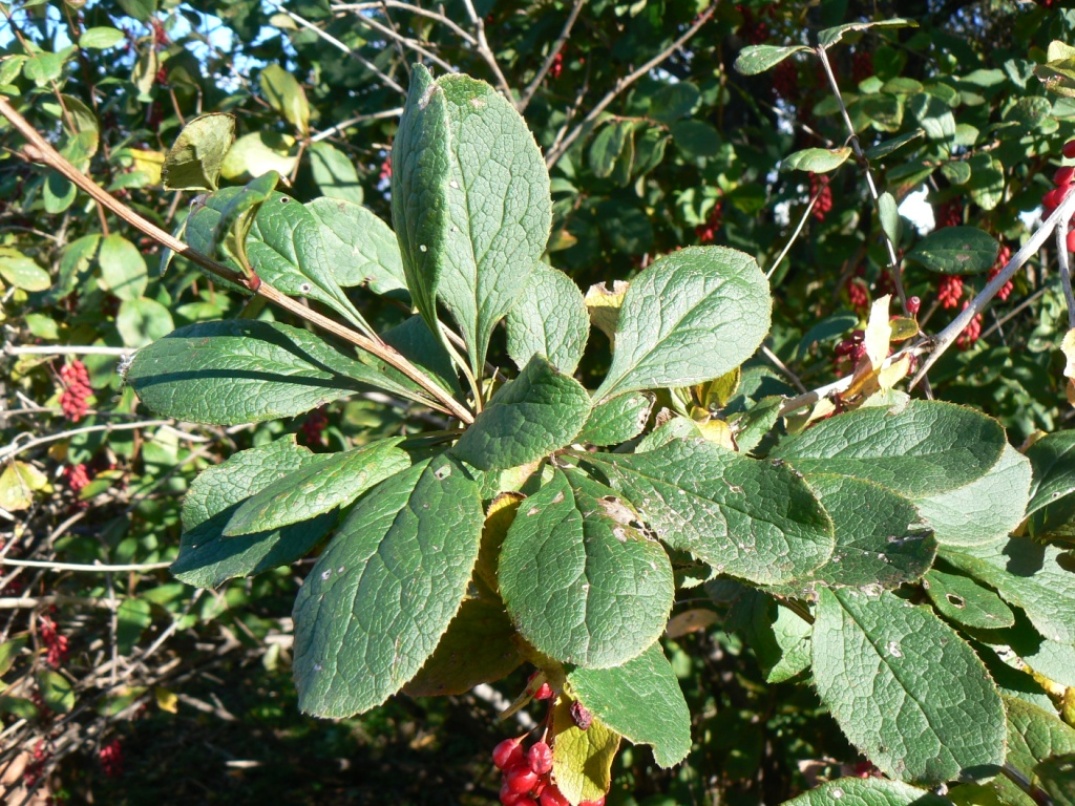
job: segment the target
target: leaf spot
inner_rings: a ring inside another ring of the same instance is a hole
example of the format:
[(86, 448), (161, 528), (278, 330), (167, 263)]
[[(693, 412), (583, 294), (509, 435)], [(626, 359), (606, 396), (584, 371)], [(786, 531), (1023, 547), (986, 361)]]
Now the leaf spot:
[(843, 797), (844, 793), (842, 789), (836, 788), (831, 791), (831, 794), (834, 799), (840, 799)]
[(890, 641), (887, 646), (887, 650), (891, 656), (898, 658), (902, 658), (903, 654), (899, 644), (897, 641)]
[(438, 480), (442, 480), (446, 478), (451, 475), (451, 469), (450, 465), (444, 465), (434, 471), (434, 475)]
[(299, 287), (300, 292), (303, 294), (308, 294), (312, 289), (311, 284), (307, 283), (302, 283)]
[(947, 599), (954, 607), (962, 608), (965, 606), (965, 602), (963, 598), (955, 594), (949, 593), (945, 595)]
[(424, 253), (427, 252), (427, 246), (423, 244), (419, 246), (419, 250)]
[(286, 196), (282, 196), (284, 197), (281, 197), (280, 202), (281, 204), (285, 204), (289, 202), (290, 198)]
[(321, 579), (326, 581), (330, 578), (331, 574), (331, 569), (327, 569), (321, 573)]

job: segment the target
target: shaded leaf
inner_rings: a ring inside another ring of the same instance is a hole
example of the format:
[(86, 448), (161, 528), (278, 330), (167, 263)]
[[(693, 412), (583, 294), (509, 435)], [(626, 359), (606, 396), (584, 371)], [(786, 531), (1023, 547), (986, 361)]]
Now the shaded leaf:
[(590, 324), (586, 306), (581, 292), (572, 279), (562, 272), (543, 263), (538, 263), (530, 274), (524, 292), (506, 317), (508, 354), (521, 370), (535, 355), (544, 355), (554, 367), (567, 374), (573, 373), (582, 357), (589, 334)]
[(1000, 245), (991, 235), (977, 228), (966, 226), (938, 228), (921, 240), (907, 255), (907, 259), (916, 261), (932, 271), (948, 274), (969, 275), (987, 271), (995, 264)]

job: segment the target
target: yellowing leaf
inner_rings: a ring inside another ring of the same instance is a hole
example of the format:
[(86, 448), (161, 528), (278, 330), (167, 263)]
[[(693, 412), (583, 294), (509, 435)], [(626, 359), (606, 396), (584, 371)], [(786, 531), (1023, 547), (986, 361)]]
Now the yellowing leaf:
[(864, 339), (866, 354), (870, 362), (871, 367), (875, 370), (879, 369), (882, 363), (888, 354), (892, 331), (888, 311), (891, 300), (891, 295), (886, 295), (875, 300), (872, 304)]
[(620, 737), (594, 717), (586, 730), (581, 729), (572, 713), (572, 706), (579, 707), (578, 703), (561, 696), (555, 707), (553, 718), (553, 731), (555, 738), (553, 749), (553, 778), (561, 793), (573, 804), (604, 797), (611, 785), (611, 765), (620, 742)]
[(15, 461), (5, 467), (0, 476), (0, 507), (12, 512), (27, 509), (32, 505), (34, 492), (46, 489), (48, 485), (48, 478), (33, 466), (22, 462)]
[(176, 694), (167, 688), (161, 687), (155, 687), (153, 691), (156, 703), (159, 709), (168, 713), (176, 714), (178, 709), (178, 698)]
[(482, 533), (481, 546), (475, 571), (481, 580), (494, 592), (498, 592), (497, 567), (501, 547), (521, 501), (525, 498), (520, 492), (505, 492), (495, 498), (488, 508)]
[(165, 155), (159, 151), (136, 149), (130, 149), (129, 154), (132, 159), (134, 169), (146, 175), (150, 185), (160, 185), (162, 178), (162, 172), (165, 161)]
[(619, 312), (629, 285), (627, 281), (614, 281), (610, 289), (604, 282), (595, 284), (585, 293), (585, 301), (592, 325), (600, 330), (609, 338), (610, 342), (614, 341), (614, 335), (619, 318)]

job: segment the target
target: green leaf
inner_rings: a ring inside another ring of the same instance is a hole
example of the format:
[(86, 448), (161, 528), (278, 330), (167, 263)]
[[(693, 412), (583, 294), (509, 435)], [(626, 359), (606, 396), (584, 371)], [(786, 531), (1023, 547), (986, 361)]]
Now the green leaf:
[(225, 113), (209, 113), (190, 120), (183, 128), (174, 144), (167, 153), (162, 171), (162, 180), (165, 188), (173, 190), (215, 190), (225, 158), (235, 139), (235, 117)]
[(904, 583), (918, 579), (929, 569), (937, 553), (937, 544), (928, 531), (919, 525), (916, 509), (910, 501), (880, 486), (851, 477), (828, 474), (811, 474), (806, 476), (807, 483), (831, 517), (834, 525), (835, 547), (828, 561), (805, 578), (796, 580), (783, 588), (783, 592), (802, 597), (820, 583), (828, 587), (846, 587), (866, 590), (893, 589)]
[(897, 18), (871, 22), (857, 22), (844, 24), (822, 30), (818, 34), (818, 42), (821, 47), (827, 49), (840, 42), (847, 33), (861, 31), (873, 28), (886, 29), (909, 27), (917, 27), (918, 23), (909, 19)]
[(673, 598), (673, 580), (670, 562), (661, 547), (632, 526), (631, 512), (610, 490), (577, 472), (556, 468), (549, 482), (521, 504), (502, 547), (499, 568), (500, 591), (517, 630), (539, 651), (561, 661), (591, 668), (609, 668), (638, 656), (656, 640), (665, 626)]
[(1075, 753), (1069, 753), (1065, 755), (1053, 757), (1039, 763), (1034, 770), (1041, 783), (1040, 788), (1052, 801), (1055, 806), (1075, 806)]
[(903, 134), (889, 140), (884, 141), (871, 148), (866, 151), (866, 157), (870, 160), (880, 160), (913, 141), (924, 136), (926, 132), (922, 129), (916, 129), (916, 130)]
[(578, 435), (576, 441), (599, 446), (615, 445), (631, 439), (640, 434), (648, 422), (655, 398), (650, 393), (634, 393), (619, 396), (595, 406), (582, 430)]
[(322, 454), (299, 470), (289, 474), (247, 499), (232, 515), (224, 531), (225, 536), (235, 536), (276, 529), (306, 520), (349, 504), (362, 493), (411, 464), (409, 455), (396, 447), (404, 438), (398, 437), (379, 441), (363, 447), (331, 454)]
[(985, 475), (960, 488), (913, 500), (923, 519), (932, 527), (937, 543), (948, 546), (966, 546), (992, 543), (1015, 530), (1024, 517), (1031, 480), (1031, 468), (1028, 459), (1006, 444), (999, 460)]
[(31, 292), (38, 292), (48, 290), (51, 285), (51, 279), (47, 271), (43, 269), (32, 259), (11, 247), (5, 246), (0, 246), (0, 278), (16, 288)]
[(907, 259), (915, 261), (929, 269), (940, 273), (966, 275), (985, 272), (995, 264), (1000, 244), (991, 236), (979, 228), (964, 226), (939, 228), (924, 238), (907, 254)]
[(402, 690), (410, 697), (458, 695), (466, 693), (477, 684), (499, 680), (511, 672), (523, 662), (523, 658), (513, 641), (515, 630), (500, 601), (495, 599), (474, 598), (465, 600), (437, 647), (418, 673)]
[(46, 176), (43, 195), (44, 206), (47, 213), (54, 215), (64, 212), (73, 204), (77, 194), (74, 184), (64, 178), (58, 172), (50, 171)]
[(689, 116), (701, 98), (701, 93), (696, 85), (688, 81), (677, 81), (673, 83), (668, 83), (661, 87), (650, 99), (649, 117), (666, 124), (670, 124), (681, 118)]
[(729, 620), (742, 618), (744, 623), (739, 629), (743, 631), (758, 662), (764, 673), (767, 682), (778, 683), (795, 677), (810, 667), (812, 625), (786, 607), (779, 606), (772, 597), (757, 591), (747, 591), (735, 601)]
[(720, 377), (750, 357), (768, 332), (771, 315), (771, 302), (767, 281), (754, 259), (740, 252), (722, 247), (689, 247), (657, 260), (633, 280), (623, 300), (615, 335), (615, 351), (607, 377), (594, 396), (596, 402), (623, 393), (654, 388), (686, 386)]
[(684, 120), (673, 123), (669, 128), (673, 141), (687, 159), (700, 159), (714, 157), (720, 153), (721, 137), (715, 128), (710, 124), (697, 120)]
[(110, 26), (90, 27), (83, 31), (79, 38), (79, 44), (80, 48), (105, 49), (113, 47), (124, 41), (125, 37), (124, 33), (118, 29)]
[(180, 329), (137, 352), (126, 377), (147, 407), (160, 415), (199, 423), (234, 424), (264, 421), (301, 414), (326, 403), (361, 391), (366, 384), (403, 394), (386, 375), (335, 350), (316, 335), (301, 329), (274, 323), (246, 320), (230, 320), (194, 324)]
[(1006, 763), (1034, 786), (1040, 786), (1038, 765), (1052, 758), (1075, 753), (1075, 730), (1063, 722), (1053, 714), (1013, 697), (1004, 697), (1004, 703), (1007, 714), (1008, 738), (1009, 748)]
[(535, 355), (518, 377), (501, 388), (452, 450), (455, 455), (472, 466), (484, 471), (501, 470), (535, 461), (572, 442), (588, 418), (590, 411), (590, 398), (585, 389), (571, 377), (560, 372), (541, 356)]
[(589, 163), (592, 171), (598, 178), (606, 178), (610, 176), (616, 163), (631, 137), (634, 127), (634, 122), (630, 120), (622, 120), (611, 122), (602, 128), (594, 139), (589, 151)]
[(968, 577), (949, 574), (933, 569), (926, 574), (923, 584), (932, 602), (940, 613), (956, 623), (974, 628), (987, 629), (998, 629), (1015, 625), (1015, 615), (996, 593)]
[(611, 785), (611, 768), (621, 737), (604, 724), (596, 717), (585, 731), (577, 725), (571, 710), (573, 703), (566, 698), (560, 698), (554, 706), (552, 732), (556, 739), (553, 745), (553, 777), (561, 793), (571, 803), (580, 803), (604, 797)]
[(589, 334), (590, 324), (586, 306), (581, 292), (570, 277), (558, 270), (539, 262), (530, 274), (524, 292), (506, 317), (508, 353), (519, 368), (523, 368), (534, 355), (542, 355), (561, 371), (567, 374), (573, 373), (582, 357)]
[(315, 142), (309, 148), (311, 167), (314, 179), (325, 197), (340, 198), (360, 205), (363, 200), (363, 190), (356, 170), (351, 160), (346, 154), (327, 142)]
[(902, 224), (897, 204), (892, 194), (886, 191), (881, 194), (878, 199), (878, 206), (880, 222), (885, 235), (894, 245), (899, 243), (902, 229)]
[(74, 708), (76, 701), (76, 694), (70, 682), (60, 673), (48, 669), (40, 671), (36, 676), (38, 688), (43, 702), (49, 709), (56, 713), (68, 713)]
[(1026, 514), (1032, 515), (1052, 504), (1075, 493), (1075, 431), (1060, 431), (1041, 438), (1032, 444), (1026, 451), (1026, 456), (1032, 467), (1032, 480)]
[(875, 599), (855, 592), (820, 590), (813, 635), (813, 671), (819, 694), (851, 742), (887, 775), (905, 781), (934, 785), (956, 779), (972, 780), (997, 774), (1005, 756), (1004, 712), (999, 696), (986, 669), (971, 649), (927, 608), (915, 607), (887, 592)]
[(772, 456), (788, 461), (803, 473), (836, 473), (874, 482), (912, 499), (957, 489), (981, 477), (996, 464), (1007, 444), (1001, 427), (996, 421), (973, 410), (948, 403), (912, 400), (901, 407), (866, 407), (820, 422), (801, 434), (785, 441), (772, 452)]
[(17, 656), (28, 646), (29, 640), (27, 636), (21, 636), (6, 641), (0, 644), (0, 677), (7, 674), (12, 667)]
[(462, 75), (446, 75), (434, 82), (426, 69), (418, 64), (412, 72), (412, 84), (395, 142), (392, 196), (393, 221), (400, 242), (408, 285), (415, 303), (437, 334), (435, 302), (439, 300), (452, 314), (466, 342), (472, 373), (481, 377), (492, 329), (506, 315), (524, 288), (530, 271), (545, 250), (551, 228), (551, 206), (548, 174), (539, 148), (516, 109), (489, 85)]
[(796, 52), (810, 50), (805, 46), (790, 46), (784, 47), (768, 45), (754, 45), (743, 48), (740, 52), (734, 65), (735, 69), (743, 75), (756, 75), (772, 68)]
[(331, 267), (336, 281), (342, 288), (365, 284), (374, 294), (385, 295), (407, 289), (398, 239), (387, 224), (366, 208), (345, 199), (322, 197), (306, 204), (305, 208), (312, 214), (319, 224), (327, 266)]
[(461, 605), (477, 554), (483, 517), (478, 485), (467, 477), (461, 466), (439, 457), (404, 470), (380, 484), (375, 493), (364, 497), (355, 507), (307, 577), (295, 601), (295, 679), (302, 711), (324, 717), (347, 717), (383, 703), (417, 673), (434, 650)]
[(296, 445), (292, 436), (261, 446), (236, 453), (223, 463), (208, 468), (195, 479), (184, 501), (182, 512), (183, 533), (179, 555), (170, 570), (177, 578), (191, 585), (206, 588), (216, 587), (231, 578), (259, 573), (297, 560), (313, 549), (336, 523), (334, 514), (325, 515), (281, 529), (236, 537), (223, 537), (223, 531), (241, 504), (267, 487), (317, 460), (318, 455)]
[(864, 779), (851, 777), (828, 782), (784, 803), (784, 806), (832, 806), (835, 802), (845, 806), (950, 806), (950, 801), (927, 791), (909, 786), (901, 782), (877, 778), (868, 778)]
[(221, 165), (221, 176), (231, 181), (246, 182), (274, 170), (282, 176), (289, 176), (294, 169), (298, 159), (295, 137), (269, 129), (264, 129), (240, 137), (232, 143)]
[(658, 538), (674, 548), (687, 551), (712, 566), (715, 571), (761, 583), (776, 584), (804, 576), (824, 563), (834, 551), (833, 522), (807, 485), (789, 469), (742, 456), (709, 442), (676, 440), (639, 454), (586, 454), (579, 459), (598, 470), (618, 492), (640, 511), (640, 517), (654, 530)]
[(844, 163), (852, 155), (852, 150), (849, 146), (831, 149), (817, 148), (810, 148), (792, 153), (783, 159), (780, 166), (781, 170), (797, 170), (818, 173), (824, 173), (834, 170)]
[(970, 158), (969, 165), (973, 170), (973, 179), (969, 186), (971, 199), (984, 210), (994, 210), (1004, 198), (1007, 186), (1004, 164), (989, 154), (977, 154)]
[(433, 380), (451, 393), (461, 395), (457, 369), (442, 342), (430, 332), (424, 318), (419, 315), (415, 315), (381, 334), (383, 341), (395, 349)]
[(263, 95), (270, 106), (278, 112), (295, 127), (301, 136), (306, 136), (309, 132), (310, 111), (304, 90), (295, 78), (278, 64), (269, 64), (259, 73), (259, 85)]
[(1036, 629), (1046, 638), (1068, 644), (1075, 644), (1075, 576), (1059, 564), (1062, 548), (1040, 545), (1026, 538), (1012, 538), (986, 546), (960, 547), (942, 547), (941, 556), (956, 567), (996, 589), (1006, 601), (1024, 610)]
[(134, 244), (119, 234), (113, 233), (102, 239), (98, 259), (101, 271), (100, 285), (122, 300), (134, 300), (142, 296), (148, 284), (148, 270), (143, 256)]
[(119, 653), (125, 656), (130, 654), (146, 629), (152, 624), (151, 607), (150, 602), (144, 599), (132, 598), (125, 598), (116, 611), (117, 619), (116, 639)]
[(116, 328), (123, 340), (124, 347), (140, 348), (166, 336), (174, 330), (174, 323), (169, 309), (154, 299), (144, 298), (122, 301), (116, 317)]
[(929, 140), (947, 142), (953, 140), (956, 134), (956, 125), (954, 116), (948, 104), (942, 99), (934, 95), (926, 93), (919, 93), (909, 98), (907, 106), (917, 120)]
[(236, 258), (243, 273), (249, 275), (251, 266), (247, 256), (246, 247), (247, 237), (253, 225), (256, 214), (273, 193), (281, 175), (274, 171), (270, 171), (252, 180), (228, 198), (219, 208), (219, 217), (212, 234), (213, 253), (218, 252), (225, 258), (229, 256)]
[(635, 744), (647, 744), (653, 747), (654, 758), (659, 766), (668, 768), (682, 761), (691, 750), (691, 725), (690, 714), (678, 681), (659, 644), (654, 644), (640, 655), (620, 666), (609, 669), (576, 669), (568, 674), (568, 683), (580, 702), (603, 723)]

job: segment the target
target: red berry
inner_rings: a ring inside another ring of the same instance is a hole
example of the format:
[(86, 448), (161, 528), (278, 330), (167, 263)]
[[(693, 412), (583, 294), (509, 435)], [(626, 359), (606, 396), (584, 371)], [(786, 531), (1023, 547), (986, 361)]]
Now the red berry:
[(547, 700), (552, 698), (554, 693), (549, 683), (546, 682), (542, 684), (534, 694), (534, 699), (539, 700)]
[(603, 796), (596, 800), (580, 802), (579, 806), (605, 806), (605, 797)]
[(1070, 195), (1073, 189), (1072, 185), (1068, 184), (1054, 188), (1043, 195), (1042, 201), (1044, 207), (1052, 209), (1059, 207), (1062, 202)]
[[(979, 338), (981, 333), (983, 318), (981, 314), (976, 314), (968, 325), (956, 339), (956, 344), (959, 349), (966, 350), (970, 348)], [(969, 302), (963, 304), (964, 310), (969, 304)]]
[(938, 300), (943, 308), (950, 309), (957, 307), (962, 296), (963, 292), (963, 278), (957, 275), (944, 275), (941, 279), (938, 289)]
[(907, 301), (907, 312), (912, 316), (916, 316), (920, 310), (921, 304), (921, 299), (917, 296), (912, 296)]
[(1062, 149), (1063, 156), (1067, 158), (1075, 158), (1075, 140), (1066, 142)]
[(1075, 230), (1070, 230), (1067, 236), (1067, 247), (1069, 252), (1075, 252)]
[(540, 806), (570, 806), (569, 802), (555, 785), (550, 785), (542, 791), (540, 798)]
[(502, 782), (499, 794), (499, 800), (503, 806), (516, 806), (527, 797), (526, 793), (516, 792), (510, 788), (507, 780)]
[(1058, 169), (1055, 173), (1053, 178), (1054, 184), (1058, 186), (1071, 184), (1075, 175), (1075, 166), (1066, 166)]
[(538, 780), (538, 776), (525, 761), (521, 761), (515, 765), (508, 768), (505, 772), (504, 784), (512, 791), (520, 793), (527, 793), (531, 791)]
[(507, 739), (501, 742), (494, 748), (492, 756), (494, 764), (498, 769), (505, 770), (523, 760), (524, 756), (524, 752), (521, 743), (526, 736), (521, 736), (513, 739)]
[(527, 758), (530, 769), (535, 773), (539, 775), (543, 775), (547, 773), (552, 769), (553, 763), (553, 754), (551, 749), (547, 743), (540, 741), (534, 744), (529, 750), (527, 754)]
[(812, 198), (816, 193), (817, 199), (812, 211), (812, 215), (818, 222), (823, 222), (833, 207), (832, 192), (830, 185), (830, 177), (826, 174), (816, 174), (811, 172), (809, 176), (810, 180), (810, 193)]
[(592, 723), (593, 717), (589, 710), (580, 702), (576, 701), (571, 704), (569, 711), (574, 721), (579, 728), (584, 731), (588, 729)]

